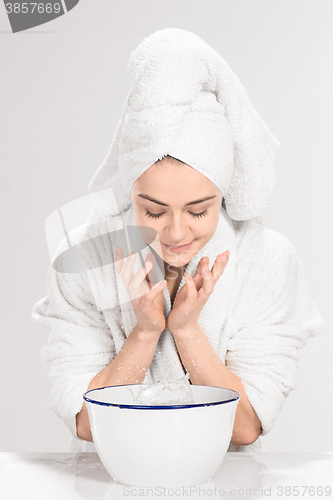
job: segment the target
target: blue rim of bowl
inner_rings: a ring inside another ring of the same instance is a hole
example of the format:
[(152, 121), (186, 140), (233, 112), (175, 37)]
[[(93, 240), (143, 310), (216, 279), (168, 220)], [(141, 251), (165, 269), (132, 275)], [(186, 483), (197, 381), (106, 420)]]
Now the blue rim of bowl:
[(98, 405), (103, 406), (108, 406), (121, 408), (132, 409), (157, 409), (165, 409), (163, 410), (172, 409), (180, 409), (200, 407), (214, 406), (229, 403), (236, 401), (240, 399), (240, 395), (238, 392), (228, 388), (223, 388), (215, 386), (199, 386), (202, 387), (215, 387), (221, 389), (225, 389), (232, 392), (236, 395), (234, 398), (223, 401), (186, 405), (170, 405), (160, 406), (138, 405), (132, 405), (109, 403), (96, 401), (87, 397), (87, 394), (94, 391), (101, 390), (112, 387), (126, 387), (135, 386), (138, 384), (123, 384), (125, 385), (113, 386), (107, 386), (90, 390), (83, 394), (83, 399), (87, 402)]

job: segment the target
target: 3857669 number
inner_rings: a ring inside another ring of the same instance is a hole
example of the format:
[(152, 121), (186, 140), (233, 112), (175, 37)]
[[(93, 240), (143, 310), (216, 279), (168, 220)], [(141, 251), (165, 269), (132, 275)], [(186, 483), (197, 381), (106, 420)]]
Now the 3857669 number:
[(61, 7), (60, 3), (54, 3), (56, 4), (40, 2), (36, 3), (32, 2), (25, 2), (21, 3), (15, 2), (9, 2), (5, 4), (6, 10), (8, 14), (15, 13), (21, 13), (25, 14), (32, 13), (60, 13)]
[(323, 496), (331, 496), (331, 487), (327, 486), (323, 487), (324, 486), (277, 486), (277, 490), (276, 492), (277, 496), (298, 496), (302, 497), (309, 496), (317, 498)]

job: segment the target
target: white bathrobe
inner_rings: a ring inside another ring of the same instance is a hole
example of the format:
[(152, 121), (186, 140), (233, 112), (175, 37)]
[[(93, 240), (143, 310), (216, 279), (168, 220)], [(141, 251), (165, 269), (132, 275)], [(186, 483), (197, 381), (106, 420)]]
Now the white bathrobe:
[[(311, 299), (302, 268), (292, 245), (286, 237), (252, 220), (242, 222), (231, 220), (222, 206), (218, 226), (213, 237), (188, 264), (187, 271), (194, 275), (197, 263), (203, 255), (209, 256), (211, 269), (217, 255), (225, 250), (230, 250), (230, 258), (224, 273), (219, 279), (199, 318), (199, 323), (220, 359), (242, 381), (248, 398), (262, 424), (263, 436), (270, 431), (288, 395), (297, 385), (297, 364), (300, 350), (310, 338), (318, 333), (322, 325), (322, 319)], [(49, 401), (50, 407), (64, 422), (72, 434), (69, 451), (95, 451), (94, 445), (78, 438), (76, 432), (76, 414), (82, 409), (83, 397), (93, 377), (105, 368), (117, 354), (135, 323), (133, 315), (130, 320), (122, 315), (121, 307), (114, 302), (116, 295), (111, 265), (101, 266), (84, 273), (59, 273), (51, 265), (48, 271), (47, 296), (36, 303), (32, 312), (32, 318), (37, 324), (50, 329), (48, 344), (41, 350), (42, 364), (48, 371), (52, 386)], [(171, 332), (167, 328), (161, 336), (152, 365), (146, 376), (145, 383), (157, 381), (168, 368), (178, 375), (182, 370)], [(99, 235), (108, 234), (114, 229), (115, 216), (107, 216), (96, 222), (81, 226), (69, 234), (72, 246)], [(241, 447), (230, 446), (228, 451), (260, 451), (260, 437), (254, 444)], [(165, 317), (170, 313), (171, 303), (168, 288), (164, 287)], [(136, 224), (132, 205), (125, 215), (126, 223)], [(68, 248), (65, 238), (57, 250), (58, 255)], [(184, 275), (178, 290), (185, 284)]]

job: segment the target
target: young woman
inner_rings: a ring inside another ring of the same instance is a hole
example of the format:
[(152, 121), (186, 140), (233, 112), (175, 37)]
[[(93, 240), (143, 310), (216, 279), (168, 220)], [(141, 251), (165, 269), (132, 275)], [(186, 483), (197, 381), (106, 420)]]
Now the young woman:
[[(298, 351), (321, 328), (322, 320), (310, 296), (300, 264), (292, 244), (282, 235), (263, 226), (262, 222), (275, 182), (274, 160), (279, 145), (254, 109), (238, 79), (220, 56), (196, 35), (182, 30), (169, 28), (155, 33), (143, 41), (131, 56), (129, 66), (133, 83), (114, 140), (104, 162), (89, 185), (96, 194), (95, 203), (87, 224), (70, 233), (58, 248), (57, 257), (66, 253), (69, 239), (72, 246), (95, 242), (86, 251), (95, 263), (98, 254), (100, 265), (87, 265), (83, 272), (51, 266), (48, 275), (48, 295), (34, 306), (32, 318), (38, 323), (51, 329), (48, 345), (42, 350), (42, 359), (53, 383), (50, 399), (51, 407), (67, 425), (73, 435), (70, 450), (94, 450), (87, 409), (81, 395), (88, 390), (104, 386), (159, 382), (167, 376), (178, 380), (187, 372), (191, 384), (228, 387), (241, 393), (229, 451), (260, 450), (259, 436), (269, 433), (290, 391), (296, 388)], [(142, 267), (136, 251), (125, 260), (131, 245), (119, 236), (118, 228), (138, 228), (150, 250)], [(158, 269), (156, 256), (162, 259), (165, 280), (156, 280)], [(145, 238), (144, 228), (154, 229), (155, 239)], [(120, 286), (125, 287), (128, 303), (121, 300)], [(114, 264), (104, 256), (111, 247)]]

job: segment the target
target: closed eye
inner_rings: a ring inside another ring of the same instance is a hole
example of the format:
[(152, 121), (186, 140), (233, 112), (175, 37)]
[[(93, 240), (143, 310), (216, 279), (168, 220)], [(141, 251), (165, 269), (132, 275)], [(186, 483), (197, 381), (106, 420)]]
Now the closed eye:
[[(148, 216), (154, 218), (159, 218), (165, 213), (156, 214), (149, 212), (151, 211), (146, 210), (146, 216)], [(189, 212), (193, 217), (198, 217), (196, 218), (202, 217), (207, 215), (207, 210), (204, 211), (198, 214), (193, 213)]]

